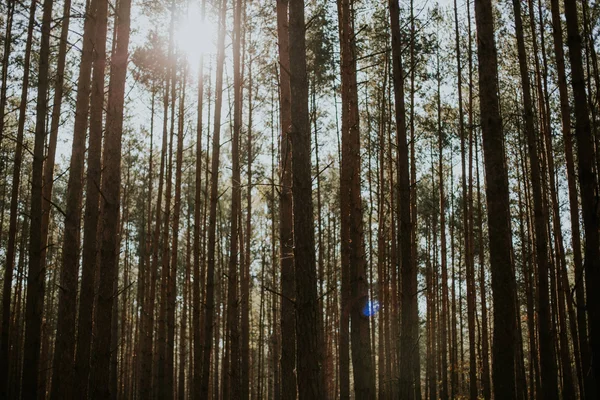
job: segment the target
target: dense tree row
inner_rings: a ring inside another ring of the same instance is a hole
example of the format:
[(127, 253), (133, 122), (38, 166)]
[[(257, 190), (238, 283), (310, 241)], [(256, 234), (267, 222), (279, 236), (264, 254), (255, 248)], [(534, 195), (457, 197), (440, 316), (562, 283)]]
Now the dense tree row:
[(596, 399), (600, 394), (600, 208), (600, 78), (596, 39), (600, 29), (600, 3), (587, 0), (459, 1), (444, 3), (299, 0), (157, 0), (146, 2), (95, 0), (0, 1), (0, 256), (2, 291), (0, 334), (0, 399), (451, 399)]

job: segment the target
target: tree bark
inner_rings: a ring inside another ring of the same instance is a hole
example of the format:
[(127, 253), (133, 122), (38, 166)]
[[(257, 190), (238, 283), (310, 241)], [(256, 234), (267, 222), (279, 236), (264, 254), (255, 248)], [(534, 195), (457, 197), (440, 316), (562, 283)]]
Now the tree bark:
[[(214, 291), (215, 281), (215, 256), (218, 189), (218, 178), (220, 143), (221, 113), (223, 90), (224, 47), (226, 23), (227, 0), (222, 0), (219, 21), (219, 32), (217, 48), (217, 63), (215, 93), (215, 102), (211, 170), (210, 197), (210, 203), (208, 233), (207, 264), (206, 293), (204, 325), (204, 343), (200, 399), (208, 399), (210, 380), (211, 359), (215, 313), (215, 295)], [(215, 386), (212, 391), (219, 391)]]
[[(193, 271), (193, 286), (192, 290), (193, 302), (192, 312), (193, 320), (193, 372), (192, 395), (194, 400), (200, 400), (202, 371), (202, 345), (203, 339), (201, 329), (201, 299), (205, 284), (204, 274), (201, 274), (200, 264), (203, 263), (200, 252), (201, 228), (202, 224), (201, 201), (202, 175), (202, 142), (203, 120), (204, 82), (204, 57), (201, 53), (198, 71), (198, 94), (197, 101), (198, 105), (197, 114), (196, 151), (196, 160), (194, 206), (193, 249), (194, 260)], [(201, 8), (201, 23), (204, 23), (206, 2), (203, 0)], [(207, 164), (205, 168), (209, 168)]]
[(392, 47), (392, 60), (395, 107), (395, 119), (397, 135), (398, 161), (397, 182), (399, 189), (399, 216), (398, 220), (399, 230), (399, 244), (401, 256), (401, 317), (399, 357), (400, 361), (399, 394), (401, 398), (411, 400), (420, 395), (420, 377), (415, 374), (415, 366), (419, 364), (419, 349), (417, 293), (417, 269), (412, 260), (412, 233), (413, 229), (411, 215), (411, 191), (409, 173), (408, 148), (405, 121), (404, 88), (401, 52), (399, 17), (399, 8), (397, 0), (390, 0), (389, 4), (391, 23)]
[(281, 336), (281, 388), (282, 400), (296, 400), (297, 394), (295, 369), (296, 363), (296, 347), (295, 314), (293, 299), (295, 298), (295, 282), (293, 244), (292, 184), (292, 158), (290, 133), (291, 129), (291, 109), (289, 39), (288, 10), (288, 0), (277, 0), (277, 31), (278, 35), (280, 90), (279, 101), (281, 134), (280, 141), (280, 158), (279, 162), (280, 170), (279, 211), (279, 259), (281, 278)]
[(229, 391), (232, 399), (239, 399), (241, 395), (240, 386), (240, 343), (239, 320), (239, 301), (238, 297), (239, 287), (238, 271), (239, 267), (239, 226), (241, 210), (240, 167), (240, 161), (239, 150), (240, 144), (242, 93), (241, 50), (241, 28), (242, 0), (236, 0), (234, 4), (233, 39), (233, 87), (234, 91), (232, 148), (232, 176), (231, 180), (232, 190), (230, 225), (231, 229), (229, 254), (227, 304), (227, 320), (229, 347), (230, 351), (226, 354), (229, 359), (229, 371), (223, 371), (229, 375), (229, 387), (224, 389)]
[[(77, 88), (74, 129), (69, 179), (67, 190), (67, 199), (63, 248), (63, 270), (77, 271), (79, 264), (81, 212), (85, 147), (85, 140), (88, 123), (88, 116), (91, 88), (91, 74), (95, 43), (96, 15), (99, 0), (92, 0), (87, 8), (84, 29), (82, 53)], [(86, 294), (81, 296), (78, 313), (79, 317), (76, 345), (73, 397), (78, 398), (85, 398), (87, 394), (93, 311), (95, 283), (95, 268), (85, 268), (89, 265), (95, 265), (96, 254), (94, 250), (93, 261), (88, 261), (89, 253), (85, 259), (82, 270), (81, 292)], [(92, 222), (86, 219), (86, 225)]]
[(117, 394), (110, 392), (109, 380), (112, 332), (111, 323), (113, 316), (113, 307), (116, 297), (116, 292), (114, 287), (118, 272), (119, 246), (119, 220), (121, 177), (121, 144), (123, 128), (124, 101), (130, 31), (130, 0), (120, 0), (116, 11), (117, 15), (116, 34), (116, 47), (111, 60), (110, 88), (107, 106), (105, 139), (104, 144), (104, 169), (102, 177), (102, 192), (103, 228), (100, 252), (100, 275), (97, 304), (95, 309), (94, 342), (92, 363), (94, 372), (91, 377), (90, 386), (91, 399), (104, 399)]
[(350, 314), (352, 360), (355, 396), (362, 399), (374, 399), (376, 395), (375, 382), (375, 375), (372, 363), (370, 328), (370, 319), (371, 313), (368, 292), (365, 256), (360, 173), (361, 169), (358, 94), (356, 71), (355, 36), (353, 25), (353, 2), (349, 0), (338, 0), (338, 6), (341, 58), (342, 128), (342, 159), (340, 167), (340, 197), (342, 241), (341, 246), (342, 256), (342, 281), (349, 282), (350, 299), (344, 312)]
[[(552, 0), (551, 5), (553, 32), (553, 41), (558, 79), (558, 86), (560, 98), (561, 124), (564, 146), (569, 196), (572, 245), (574, 268), (576, 280), (575, 291), (577, 305), (585, 304), (585, 298), (583, 280), (583, 261), (581, 251), (581, 238), (579, 216), (579, 204), (572, 144), (571, 115), (565, 68), (565, 59), (563, 45), (563, 32), (558, 0)], [(586, 310), (581, 307), (577, 307), (577, 318), (578, 336), (572, 340), (577, 340), (581, 358), (581, 371), (589, 371), (591, 365), (587, 332)], [(592, 391), (593, 381), (582, 376), (580, 383), (583, 387), (587, 397), (593, 397)], [(588, 377), (587, 372), (583, 372)]]
[(600, 366), (596, 365), (600, 359), (600, 294), (596, 289), (600, 284), (600, 254), (599, 221), (595, 193), (597, 189), (596, 184), (596, 175), (594, 171), (593, 138), (591, 130), (588, 108), (582, 59), (581, 43), (576, 2), (572, 0), (565, 0), (565, 14), (567, 26), (567, 41), (571, 66), (571, 81), (574, 99), (575, 119), (575, 136), (577, 141), (580, 193), (582, 205), (585, 240), (583, 269), (585, 273), (586, 293), (586, 308), (590, 326), (591, 364), (591, 375), (586, 379), (593, 379), (595, 383), (589, 382), (591, 393), (598, 393), (597, 384), (600, 380)]
[(540, 337), (539, 344), (542, 391), (541, 395), (546, 399), (558, 399), (557, 370), (554, 348), (555, 336), (551, 324), (551, 316), (548, 281), (549, 275), (548, 244), (545, 209), (542, 196), (542, 177), (540, 171), (540, 160), (538, 152), (533, 110), (530, 88), (531, 84), (528, 71), (521, 13), (521, 6), (519, 0), (513, 0), (513, 5), (515, 17), (515, 24), (520, 72), (522, 85), (525, 125), (525, 131), (530, 162), (531, 182), (533, 194), (535, 231), (538, 271), (538, 313)]
[(47, 102), (49, 81), (49, 69), (50, 41), (53, 0), (44, 0), (43, 7), (42, 32), (39, 55), (38, 77), (36, 107), (36, 117), (31, 184), (30, 227), (29, 260), (27, 280), (26, 323), (24, 350), (24, 366), (22, 384), (22, 398), (35, 399), (38, 395), (39, 391), (38, 381), (40, 365), (40, 354), (42, 338), (42, 323), (43, 315), (46, 272), (42, 265), (41, 258), (43, 249), (42, 236), (42, 215), (43, 211), (42, 198), (44, 148), (46, 133)]
[[(98, 264), (99, 234), (100, 212), (99, 208), (102, 164), (101, 156), (103, 128), (105, 74), (106, 60), (106, 48), (108, 13), (108, 2), (104, 0), (98, 0), (95, 12), (95, 32), (92, 45), (94, 51), (90, 106), (90, 125), (86, 182), (86, 196), (84, 226), (83, 257), (82, 269), (83, 273), (82, 284), (86, 291), (82, 291), (80, 306), (80, 314), (79, 335), (82, 340), (79, 344), (77, 352), (76, 366), (81, 372), (83, 380), (77, 385), (86, 385), (90, 372), (90, 353), (92, 338), (92, 320), (94, 305), (94, 294)], [(68, 298), (67, 303), (75, 302), (78, 270), (78, 265), (69, 265), (70, 269), (67, 273), (70, 278), (64, 277), (69, 281), (68, 292), (75, 295), (72, 299)], [(87, 390), (83, 389), (77, 394), (85, 396)]]
[(516, 321), (516, 287), (512, 256), (512, 245), (510, 219), (508, 181), (503, 135), (498, 96), (497, 55), (494, 37), (493, 8), (491, 0), (475, 0), (475, 8), (478, 43), (480, 104), (485, 169), (486, 173), (486, 192), (490, 249), (490, 261), (492, 276), (492, 295), (496, 305), (503, 304), (507, 306), (494, 307), (493, 360), (492, 370), (495, 398), (512, 399), (516, 398), (515, 365), (515, 358), (517, 346)]
[[(247, 182), (246, 201), (247, 205), (246, 214), (246, 232), (245, 255), (241, 285), (241, 337), (242, 341), (241, 346), (241, 400), (250, 400), (250, 315), (251, 307), (250, 272), (252, 252), (252, 181), (253, 147), (252, 117), (253, 109), (253, 96), (252, 55), (250, 55), (248, 70), (248, 110), (247, 143)], [(274, 362), (275, 372), (279, 363), (278, 349), (275, 345), (276, 355)], [(277, 321), (276, 316), (276, 309), (275, 304), (273, 308), (275, 321)], [(273, 337), (277, 337), (276, 329), (274, 328)], [(277, 377), (275, 377), (275, 385), (279, 384)], [(273, 270), (273, 276), (277, 275)]]
[(289, 46), (291, 105), (291, 128), (290, 133), (292, 150), (293, 200), (294, 246), (294, 265), (296, 281), (296, 300), (297, 368), (299, 400), (325, 398), (325, 388), (322, 364), (321, 328), (318, 307), (314, 230), (311, 169), (311, 139), (308, 109), (308, 85), (306, 67), (306, 52), (304, 6), (304, 0), (291, 0), (289, 4)]
[[(65, 64), (71, 9), (71, 0), (65, 0), (63, 8), (63, 16), (60, 39), (51, 122), (48, 152), (44, 165), (43, 192), (42, 239), (43, 250), (41, 258), (42, 268), (45, 268), (51, 210), (52, 193), (54, 178), (55, 156), (56, 152), (58, 131), (60, 123)], [(66, 292), (60, 290), (59, 295), (58, 315), (62, 310), (63, 315), (58, 317), (54, 355), (51, 394), (51, 398), (58, 399), (60, 393), (64, 399), (71, 399), (73, 385), (67, 385), (63, 383), (73, 381), (73, 368), (75, 351), (76, 323), (76, 302), (72, 301), (65, 305), (63, 300), (61, 311), (61, 300)], [(67, 282), (61, 282), (61, 287), (66, 288), (70, 277), (66, 277)], [(76, 294), (77, 288), (72, 292)]]
[[(22, 82), (16, 142), (14, 154), (9, 221), (8, 243), (6, 249), (6, 264), (4, 272), (2, 307), (2, 320), (0, 342), (0, 396), (8, 393), (10, 335), (11, 325), (10, 320), (12, 283), (13, 279), (17, 241), (17, 232), (18, 202), (21, 174), (24, 129), (29, 83), (29, 75), (35, 16), (37, 1), (31, 1), (24, 60), (24, 73)], [(2, 90), (6, 91), (6, 83), (3, 83)], [(4, 122), (4, 113), (1, 113), (0, 118)]]

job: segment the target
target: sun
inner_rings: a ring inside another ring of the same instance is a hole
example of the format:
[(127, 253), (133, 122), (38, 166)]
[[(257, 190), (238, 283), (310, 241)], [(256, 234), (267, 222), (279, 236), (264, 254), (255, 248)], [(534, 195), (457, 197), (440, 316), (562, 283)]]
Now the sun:
[(191, 4), (186, 13), (179, 22), (175, 30), (175, 41), (179, 50), (185, 53), (191, 66), (196, 67), (198, 66), (201, 55), (213, 54), (216, 50), (215, 38), (217, 30), (215, 24), (207, 18), (203, 18), (199, 4)]

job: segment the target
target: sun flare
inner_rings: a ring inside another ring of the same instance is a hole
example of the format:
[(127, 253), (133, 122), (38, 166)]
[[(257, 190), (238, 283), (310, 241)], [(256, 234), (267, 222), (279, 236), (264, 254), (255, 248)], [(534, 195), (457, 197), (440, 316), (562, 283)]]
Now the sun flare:
[(197, 5), (190, 5), (185, 16), (183, 16), (175, 31), (175, 40), (178, 47), (187, 57), (190, 64), (194, 67), (198, 65), (201, 55), (212, 54), (215, 50), (216, 46), (215, 41), (217, 28), (215, 24), (207, 18), (203, 18), (201, 8)]

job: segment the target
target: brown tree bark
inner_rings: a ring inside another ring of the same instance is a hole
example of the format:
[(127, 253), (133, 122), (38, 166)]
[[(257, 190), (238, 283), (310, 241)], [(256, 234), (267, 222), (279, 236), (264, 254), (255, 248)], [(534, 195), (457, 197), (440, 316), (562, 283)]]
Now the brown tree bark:
[(278, 37), (280, 90), (279, 101), (281, 134), (280, 143), (280, 158), (279, 162), (280, 170), (279, 209), (279, 259), (281, 279), (281, 337), (281, 390), (282, 400), (296, 400), (297, 394), (295, 369), (296, 363), (296, 344), (295, 315), (293, 299), (295, 298), (295, 287), (293, 241), (292, 180), (292, 158), (290, 133), (291, 129), (291, 109), (289, 39), (288, 10), (288, 0), (277, 0), (277, 31)]
[(177, 396), (179, 400), (184, 400), (187, 398), (186, 385), (186, 360), (188, 349), (188, 333), (187, 329), (188, 317), (188, 303), (190, 286), (191, 266), (191, 211), (191, 203), (188, 199), (187, 227), (186, 232), (186, 249), (185, 270), (183, 287), (182, 292), (182, 308), (180, 320), (180, 338), (179, 361), (178, 384)]
[(16, 1), (12, 0), (7, 0), (6, 8), (5, 33), (3, 37), (3, 42), (2, 69), (0, 75), (0, 148), (2, 148), (2, 144), (4, 137), (5, 118), (4, 118), (7, 101), (7, 90), (9, 59), (10, 61), (12, 38), (12, 26), (13, 24)]
[(486, 284), (484, 244), (483, 225), (483, 216), (480, 179), (478, 150), (476, 144), (475, 149), (475, 164), (477, 167), (476, 177), (477, 191), (477, 208), (479, 236), (478, 240), (479, 248), (480, 280), (481, 314), (482, 337), (481, 344), (482, 374), (483, 397), (487, 400), (491, 399), (491, 387), (489, 357), (489, 339), (487, 297), (487, 289)]
[(239, 242), (240, 238), (239, 227), (241, 208), (241, 193), (240, 158), (239, 151), (240, 143), (242, 95), (241, 46), (242, 0), (237, 0), (234, 4), (233, 39), (233, 86), (234, 90), (232, 148), (232, 176), (231, 181), (232, 193), (230, 223), (231, 227), (228, 272), (227, 277), (228, 281), (227, 302), (227, 323), (229, 348), (224, 365), (229, 364), (229, 370), (223, 373), (228, 375), (229, 381), (224, 390), (228, 392), (232, 399), (239, 399), (241, 395), (240, 386), (240, 342), (239, 319), (239, 280), (238, 276), (239, 262)]
[(155, 369), (157, 376), (157, 383), (158, 397), (165, 399), (171, 399), (174, 394), (173, 370), (174, 366), (173, 350), (170, 339), (170, 334), (172, 326), (171, 312), (172, 275), (171, 253), (169, 244), (172, 215), (173, 159), (175, 135), (175, 115), (177, 92), (177, 71), (174, 36), (175, 22), (175, 4), (172, 0), (170, 4), (170, 17), (169, 40), (166, 73), (167, 87), (164, 106), (164, 118), (169, 120), (168, 132), (169, 137), (168, 158), (166, 165), (165, 205), (161, 243), (162, 248), (161, 265), (160, 303), (158, 318), (157, 347), (155, 362)]
[(397, 0), (390, 0), (389, 4), (391, 23), (394, 96), (395, 102), (395, 119), (397, 135), (398, 159), (397, 183), (399, 188), (399, 244), (401, 256), (401, 320), (399, 357), (400, 361), (399, 380), (399, 394), (401, 398), (409, 400), (414, 399), (420, 391), (420, 376), (416, 375), (414, 370), (419, 363), (419, 350), (417, 294), (417, 273), (416, 266), (412, 261), (412, 235), (411, 204), (407, 137), (406, 137), (403, 72), (401, 54), (399, 15), (399, 8)]
[(116, 46), (111, 61), (110, 87), (107, 106), (105, 139), (104, 144), (104, 169), (102, 177), (102, 191), (103, 229), (100, 250), (100, 274), (97, 304), (95, 310), (94, 341), (92, 365), (94, 370), (90, 382), (90, 393), (92, 399), (104, 399), (117, 394), (110, 392), (109, 380), (112, 332), (111, 323), (114, 314), (113, 307), (116, 297), (115, 285), (118, 272), (119, 246), (119, 219), (121, 180), (121, 144), (123, 128), (124, 101), (130, 31), (130, 0), (120, 0), (117, 7)]
[(176, 360), (175, 359), (175, 324), (177, 285), (177, 274), (179, 259), (179, 236), (181, 213), (181, 195), (183, 160), (183, 151), (185, 99), (185, 93), (187, 73), (187, 68), (183, 66), (180, 90), (178, 118), (176, 158), (175, 165), (175, 193), (173, 209), (172, 234), (170, 251), (171, 253), (169, 285), (167, 299), (168, 303), (167, 312), (167, 353), (167, 362), (169, 366), (167, 372), (169, 375), (168, 380), (171, 386), (171, 397), (173, 397), (176, 389), (174, 380)]
[[(440, 234), (440, 253), (442, 296), (441, 307), (442, 309), (440, 314), (438, 304), (434, 303), (434, 312), (435, 324), (432, 320), (432, 328), (437, 330), (439, 324), (440, 357), (442, 362), (439, 366), (441, 375), (442, 386), (439, 395), (444, 399), (448, 399), (447, 388), (444, 384), (444, 381), (447, 386), (447, 321), (447, 282), (448, 278), (447, 273), (447, 254), (446, 231), (446, 197), (445, 190), (443, 148), (444, 150), (444, 134), (442, 128), (441, 80), (440, 67), (439, 46), (436, 52), (436, 72), (437, 90), (436, 96), (438, 160), (439, 210)], [(438, 380), (437, 375), (437, 371), (433, 371), (436, 381), (432, 392), (430, 389), (430, 396), (433, 395), (437, 398)], [(460, 112), (459, 128), (463, 135), (462, 108)], [(434, 243), (437, 243), (436, 238), (437, 228), (434, 224)], [(459, 97), (462, 101), (462, 92), (461, 85), (459, 85)], [(437, 288), (437, 273), (433, 273), (436, 280), (432, 282)], [(434, 354), (434, 358), (438, 356), (436, 346)], [(465, 237), (465, 245), (469, 242)], [(435, 182), (433, 175), (432, 182)], [(466, 252), (469, 247), (465, 247)], [(434, 294), (437, 299), (437, 293)], [(462, 104), (461, 100), (458, 104)]]
[(580, 192), (581, 197), (585, 238), (585, 247), (583, 269), (585, 273), (586, 293), (586, 308), (590, 326), (591, 361), (591, 375), (588, 379), (593, 378), (596, 383), (589, 382), (591, 393), (599, 392), (596, 386), (600, 379), (600, 368), (597, 364), (600, 359), (600, 294), (596, 289), (600, 283), (600, 255), (599, 220), (595, 196), (596, 186), (596, 177), (594, 170), (593, 139), (590, 124), (582, 60), (581, 43), (577, 11), (577, 3), (573, 0), (565, 0), (565, 14), (567, 26), (567, 39), (572, 77), (571, 81), (574, 99), (575, 119), (575, 135), (577, 142)]
[[(253, 186), (252, 182), (253, 148), (252, 116), (253, 112), (253, 75), (252, 66), (253, 56), (250, 55), (248, 70), (248, 106), (247, 145), (247, 172), (246, 211), (245, 254), (241, 284), (241, 362), (241, 400), (250, 400), (250, 329), (251, 325), (250, 320), (251, 305), (250, 300), (251, 293), (250, 288), (250, 270), (252, 254), (252, 190)], [(279, 350), (276, 344), (275, 348), (274, 367), (276, 372), (278, 371), (279, 358), (278, 354)], [(277, 322), (276, 313), (277, 309), (274, 304), (274, 318)], [(279, 385), (279, 380), (276, 373), (275, 385)], [(275, 341), (277, 338), (277, 333), (275, 328), (273, 335)], [(246, 15), (244, 5), (244, 16)], [(277, 274), (273, 272), (274, 278)]]
[[(77, 93), (72, 151), (67, 196), (63, 251), (63, 270), (77, 271), (79, 260), (80, 240), (81, 210), (82, 196), (86, 129), (87, 131), (91, 88), (91, 73), (94, 54), (96, 25), (96, 12), (99, 1), (94, 0), (89, 3), (84, 24), (83, 46), (77, 88)], [(81, 292), (87, 294), (80, 299), (78, 328), (76, 341), (77, 345), (75, 364), (73, 395), (77, 398), (85, 398), (87, 391), (92, 327), (93, 295), (95, 284), (95, 268), (85, 268), (94, 265), (96, 255), (94, 250), (94, 261), (89, 260), (89, 253), (86, 256), (82, 273)], [(88, 224), (92, 221), (86, 220)]]
[[(101, 159), (103, 127), (105, 74), (106, 60), (106, 47), (108, 16), (108, 2), (104, 0), (98, 0), (95, 12), (95, 34), (91, 45), (94, 49), (90, 105), (90, 125), (86, 182), (86, 196), (84, 224), (83, 257), (82, 268), (83, 272), (82, 284), (85, 289), (82, 293), (80, 307), (79, 336), (80, 340), (76, 357), (76, 366), (81, 375), (82, 381), (75, 386), (87, 385), (88, 378), (90, 373), (90, 363), (92, 335), (92, 320), (94, 304), (94, 294), (98, 264), (100, 210), (99, 211), (102, 161)], [(78, 265), (69, 265), (69, 272), (65, 271), (68, 294), (75, 294), (65, 299), (68, 306), (76, 303), (76, 294)], [(87, 388), (77, 389), (76, 396), (86, 396)]]
[(546, 225), (547, 218), (542, 196), (542, 177), (540, 171), (540, 158), (538, 153), (532, 101), (530, 89), (531, 85), (527, 63), (523, 32), (523, 28), (520, 2), (516, 0), (513, 3), (520, 73), (522, 85), (525, 126), (525, 131), (530, 162), (531, 184), (533, 195), (535, 231), (538, 271), (538, 302), (540, 367), (542, 390), (541, 395), (546, 399), (558, 398), (557, 369), (554, 347), (555, 338), (554, 331), (551, 326), (551, 316), (548, 281), (549, 277), (548, 240)]
[[(558, 0), (552, 0), (551, 5), (553, 32), (553, 41), (558, 79), (558, 86), (560, 98), (561, 124), (565, 155), (565, 159), (569, 192), (569, 197), (572, 245), (574, 268), (576, 280), (575, 290), (576, 302), (580, 305), (585, 303), (585, 298), (583, 280), (583, 261), (581, 251), (581, 238), (579, 216), (579, 204), (572, 144), (571, 115), (565, 68), (565, 59), (563, 45), (563, 31)], [(577, 340), (580, 353), (582, 371), (589, 371), (590, 361), (589, 345), (587, 335), (586, 311), (581, 307), (577, 307), (577, 319), (578, 335), (572, 340)], [(588, 397), (594, 395), (590, 392), (593, 382), (581, 376), (580, 383)]]
[[(159, 256), (159, 247), (162, 205), (166, 154), (167, 148), (167, 118), (163, 118), (163, 134), (160, 158), (159, 183), (157, 196), (156, 213), (154, 229), (150, 243), (152, 250), (149, 281), (150, 285), (147, 301), (148, 306), (144, 314), (143, 335), (141, 357), (140, 385), (139, 389), (141, 397), (150, 398), (153, 392), (152, 377), (153, 355), (153, 345), (155, 313), (156, 290)], [(167, 102), (168, 94), (168, 87), (165, 88), (165, 105)]]
[[(204, 55), (201, 53), (198, 71), (198, 92), (197, 101), (198, 105), (197, 114), (196, 149), (196, 161), (194, 203), (193, 251), (194, 258), (193, 273), (193, 286), (192, 290), (193, 304), (192, 310), (193, 322), (193, 360), (192, 395), (194, 400), (200, 400), (202, 369), (202, 344), (203, 340), (201, 329), (201, 301), (202, 295), (205, 285), (205, 277), (201, 270), (200, 266), (202, 262), (200, 251), (201, 231), (202, 223), (201, 200), (202, 178), (202, 142), (203, 120), (204, 82)], [(204, 23), (206, 2), (203, 0), (201, 8), (201, 23)], [(208, 164), (204, 167), (208, 170)]]
[[(59, 48), (50, 131), (50, 136), (47, 156), (44, 165), (43, 189), (42, 242), (43, 248), (41, 258), (42, 268), (45, 268), (47, 251), (49, 226), (50, 220), (56, 149), (62, 102), (65, 64), (71, 9), (71, 0), (64, 1)], [(66, 308), (63, 300), (61, 311), (61, 301), (64, 291), (59, 291), (59, 297), (58, 314), (64, 313), (59, 316), (56, 331), (56, 338), (54, 350), (53, 369), (51, 391), (51, 398), (58, 399), (58, 394), (62, 393), (62, 398), (71, 399), (73, 385), (65, 385), (64, 382), (71, 382), (73, 378), (73, 367), (75, 351), (76, 322), (76, 301), (71, 302)], [(69, 286), (67, 276), (67, 285), (61, 283), (61, 287), (65, 288)]]
[[(455, 0), (454, 7), (455, 35), (457, 66), (457, 77), (459, 125), (461, 163), (461, 171), (462, 175), (461, 179), (463, 202), (462, 210), (463, 216), (464, 248), (466, 277), (467, 299), (467, 318), (469, 342), (469, 399), (476, 399), (478, 394), (477, 387), (477, 365), (476, 361), (475, 324), (476, 301), (475, 278), (473, 247), (472, 222), (470, 218), (472, 206), (472, 200), (470, 196), (467, 172), (467, 163), (466, 134), (464, 124), (464, 117), (462, 91), (462, 72), (460, 43), (457, 5)], [(442, 257), (445, 258), (445, 254), (444, 231), (442, 231)], [(467, 15), (470, 16), (470, 8), (467, 3)]]
[[(37, 1), (31, 1), (28, 24), (26, 44), (24, 58), (24, 73), (22, 81), (16, 142), (14, 154), (9, 221), (8, 243), (6, 249), (6, 264), (4, 272), (2, 307), (2, 320), (0, 342), (0, 394), (7, 394), (9, 374), (10, 325), (12, 283), (13, 279), (17, 241), (17, 231), (18, 203), (21, 175), (24, 129), (29, 83), (29, 75), (35, 16)], [(7, 85), (4, 82), (3, 87), (4, 92)], [(0, 117), (4, 122), (4, 112)]]
[(301, 400), (325, 397), (325, 388), (322, 364), (321, 328), (318, 313), (317, 279), (316, 270), (311, 169), (311, 140), (308, 109), (308, 85), (306, 67), (306, 51), (304, 5), (304, 0), (291, 0), (289, 4), (289, 47), (291, 102), (291, 128), (290, 133), (292, 149), (292, 170), (293, 180), (292, 191), (293, 197), (294, 241), (294, 266), (296, 281), (296, 314), (298, 395)]
[[(217, 48), (217, 63), (215, 93), (215, 102), (211, 170), (210, 197), (210, 203), (208, 233), (207, 264), (206, 293), (204, 324), (204, 342), (200, 398), (207, 399), (209, 391), (212, 347), (215, 315), (215, 295), (214, 291), (215, 281), (215, 260), (218, 184), (218, 178), (220, 143), (221, 114), (223, 90), (224, 47), (225, 36), (227, 1), (222, 0), (219, 21), (219, 32)], [(218, 391), (215, 386), (212, 391)]]
[(515, 370), (515, 358), (517, 347), (516, 321), (517, 315), (515, 307), (516, 301), (515, 277), (512, 262), (512, 251), (507, 168), (498, 96), (497, 57), (494, 35), (493, 8), (490, 0), (475, 0), (475, 12), (478, 41), (480, 105), (486, 178), (486, 192), (490, 249), (490, 261), (492, 276), (492, 288), (494, 304), (505, 304), (505, 307), (494, 307), (493, 358), (492, 372), (493, 376), (495, 398), (514, 399), (516, 395)]
[(42, 265), (41, 258), (43, 249), (42, 236), (42, 215), (43, 211), (42, 198), (44, 148), (46, 133), (47, 102), (49, 82), (49, 69), (50, 41), (53, 0), (43, 0), (42, 33), (39, 54), (38, 79), (37, 86), (36, 113), (35, 134), (31, 183), (30, 227), (29, 260), (27, 280), (26, 315), (26, 323), (24, 349), (24, 366), (22, 384), (22, 398), (34, 399), (38, 396), (39, 384), (40, 355), (42, 336), (42, 322), (43, 318), (46, 272)]
[(350, 314), (352, 361), (355, 397), (373, 400), (376, 396), (374, 368), (372, 364), (370, 328), (370, 316), (364, 242), (360, 170), (361, 172), (360, 139), (357, 78), (356, 73), (355, 35), (353, 27), (353, 2), (349, 0), (338, 0), (338, 13), (340, 37), (341, 62), (342, 124), (342, 158), (340, 168), (340, 182), (341, 234), (342, 240), (341, 244), (342, 258), (342, 280), (349, 283), (350, 298), (345, 310)]

